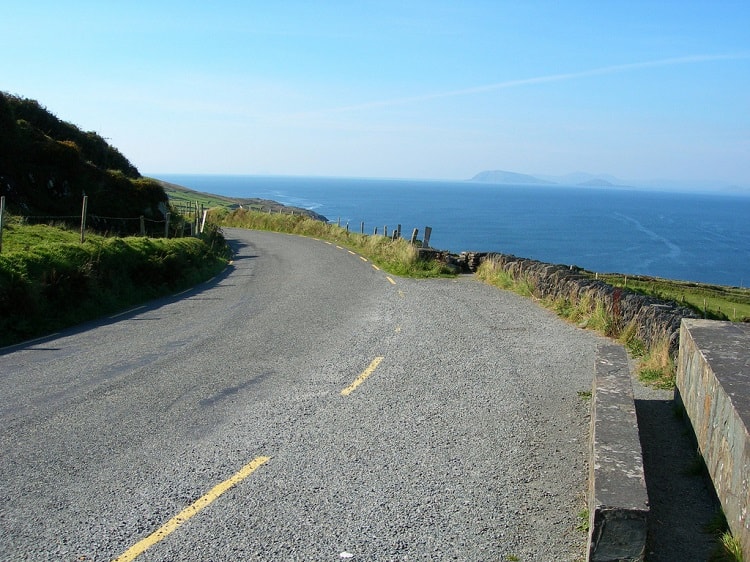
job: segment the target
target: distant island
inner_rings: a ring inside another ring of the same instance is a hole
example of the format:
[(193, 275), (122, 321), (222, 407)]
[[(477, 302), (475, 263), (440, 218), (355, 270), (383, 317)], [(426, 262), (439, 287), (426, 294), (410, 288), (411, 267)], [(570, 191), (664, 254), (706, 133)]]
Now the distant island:
[(546, 181), (536, 177), (529, 175), (500, 170), (493, 170), (491, 171), (484, 171), (479, 173), (472, 177), (470, 181), (500, 184), (523, 185), (551, 185), (556, 182)]
[(562, 185), (586, 187), (627, 187), (624, 182), (612, 176), (605, 175), (597, 176), (581, 172), (555, 177), (546, 176), (542, 178), (536, 176), (501, 170), (492, 170), (481, 172), (472, 177), (470, 181), (496, 184), (511, 185)]
[(601, 188), (678, 191), (698, 191), (743, 194), (750, 193), (750, 186), (742, 186), (723, 182), (702, 179), (688, 180), (653, 179), (649, 180), (624, 180), (606, 173), (592, 174), (585, 172), (575, 172), (557, 176), (540, 174), (532, 175), (519, 173), (503, 170), (489, 170), (478, 173), (467, 181), (499, 185), (532, 186), (570, 186), (590, 188)]

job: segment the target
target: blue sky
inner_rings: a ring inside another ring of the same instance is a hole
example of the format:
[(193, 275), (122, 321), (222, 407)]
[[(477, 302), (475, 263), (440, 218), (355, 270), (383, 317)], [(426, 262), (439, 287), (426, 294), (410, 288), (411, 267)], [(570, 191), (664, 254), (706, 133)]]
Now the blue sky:
[(143, 173), (212, 173), (463, 179), (490, 168), (553, 175), (577, 171), (613, 174), (624, 179), (714, 179), (725, 184), (750, 185), (750, 1), (556, 1), (282, 1), (49, 1), (2, 2), (0, 25), (0, 90), (38, 100), (59, 117), (110, 139)]

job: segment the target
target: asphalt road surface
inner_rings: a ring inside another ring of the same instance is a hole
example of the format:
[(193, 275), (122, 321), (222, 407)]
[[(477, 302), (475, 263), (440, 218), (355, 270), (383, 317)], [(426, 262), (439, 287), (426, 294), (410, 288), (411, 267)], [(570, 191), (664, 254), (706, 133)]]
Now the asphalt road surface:
[(580, 393), (590, 390), (598, 336), (566, 324), (530, 301), (467, 278), (415, 281), (390, 276), (356, 254), (319, 240), (280, 234), (226, 229), (238, 255), (219, 277), (190, 291), (75, 330), (0, 351), (0, 560), (457, 560), (583, 560), (586, 535), (575, 527), (585, 502), (589, 402)]

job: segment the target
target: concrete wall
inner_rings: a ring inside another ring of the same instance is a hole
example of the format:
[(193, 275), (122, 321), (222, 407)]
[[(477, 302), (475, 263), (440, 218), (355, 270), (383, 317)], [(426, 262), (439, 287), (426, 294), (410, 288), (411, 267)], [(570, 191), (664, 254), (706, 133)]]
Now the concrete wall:
[(733, 535), (741, 541), (745, 559), (750, 561), (750, 519), (748, 511), (750, 500), (750, 437), (748, 430), (750, 423), (750, 325), (695, 319), (684, 319), (681, 326), (675, 399), (683, 403), (696, 437), (699, 449), (705, 461)]

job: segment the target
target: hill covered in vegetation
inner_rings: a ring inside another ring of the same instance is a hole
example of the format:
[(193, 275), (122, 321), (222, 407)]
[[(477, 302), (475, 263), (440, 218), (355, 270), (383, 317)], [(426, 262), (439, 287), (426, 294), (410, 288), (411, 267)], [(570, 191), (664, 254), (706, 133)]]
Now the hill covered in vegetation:
[[(132, 218), (143, 216), (153, 220), (163, 220), (168, 207), (168, 199), (162, 187), (154, 180), (142, 177), (134, 165), (97, 133), (83, 131), (76, 126), (58, 118), (36, 101), (0, 92), (0, 195), (6, 196), (6, 206), (10, 212), (26, 216), (80, 216), (83, 195), (88, 195), (88, 213), (94, 216)], [(114, 227), (108, 225), (106, 230), (135, 231), (137, 223), (120, 222)]]

